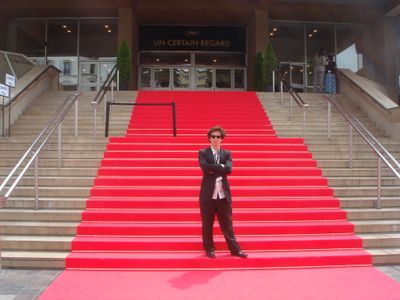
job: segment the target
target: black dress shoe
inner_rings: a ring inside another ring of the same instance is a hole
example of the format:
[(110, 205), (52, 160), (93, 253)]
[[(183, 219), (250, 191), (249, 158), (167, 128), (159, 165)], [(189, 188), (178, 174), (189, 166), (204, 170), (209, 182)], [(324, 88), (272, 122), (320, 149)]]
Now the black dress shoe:
[(216, 256), (214, 251), (207, 251), (206, 254), (207, 257), (210, 258), (215, 258)]
[(236, 256), (242, 258), (247, 258), (248, 256), (245, 252), (241, 251), (237, 252), (232, 252), (231, 254), (232, 256)]

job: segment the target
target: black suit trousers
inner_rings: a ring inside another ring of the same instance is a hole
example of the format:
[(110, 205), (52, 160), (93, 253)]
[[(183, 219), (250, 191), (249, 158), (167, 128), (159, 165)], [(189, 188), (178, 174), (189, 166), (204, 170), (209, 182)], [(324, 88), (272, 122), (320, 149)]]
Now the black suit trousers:
[(211, 199), (208, 201), (200, 201), (200, 207), (202, 222), (202, 230), (203, 246), (206, 251), (214, 251), (213, 230), (215, 215), (217, 215), (220, 227), (225, 239), (229, 249), (232, 253), (236, 253), (240, 251), (240, 247), (237, 242), (235, 236), (233, 229), (232, 218), (232, 210), (231, 203), (228, 203), (227, 199)]

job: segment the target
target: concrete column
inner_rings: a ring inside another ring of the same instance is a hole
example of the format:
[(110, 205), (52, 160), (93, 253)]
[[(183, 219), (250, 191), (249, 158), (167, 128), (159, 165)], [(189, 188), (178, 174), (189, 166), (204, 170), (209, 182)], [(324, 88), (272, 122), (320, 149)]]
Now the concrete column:
[(134, 12), (132, 8), (120, 7), (118, 11), (118, 49), (123, 40), (127, 41), (129, 47), (131, 51), (132, 61), (132, 68), (131, 77), (128, 88), (137, 90), (138, 76), (138, 24)]
[(399, 81), (398, 77), (400, 74), (399, 57), (400, 45), (400, 41), (397, 35), (398, 18), (390, 17), (386, 17), (384, 21), (384, 47), (385, 67), (384, 71), (385, 75), (385, 84), (389, 94), (389, 97), (397, 102), (399, 94)]
[(7, 36), (8, 20), (4, 15), (0, 14), (0, 50), (6, 50), (7, 44)]
[(248, 90), (253, 90), (253, 76), (254, 62), (256, 54), (264, 50), (266, 46), (268, 41), (269, 23), (269, 8), (265, 8), (261, 9), (254, 9), (253, 13), (247, 26), (247, 59), (248, 64), (247, 71), (247, 82)]

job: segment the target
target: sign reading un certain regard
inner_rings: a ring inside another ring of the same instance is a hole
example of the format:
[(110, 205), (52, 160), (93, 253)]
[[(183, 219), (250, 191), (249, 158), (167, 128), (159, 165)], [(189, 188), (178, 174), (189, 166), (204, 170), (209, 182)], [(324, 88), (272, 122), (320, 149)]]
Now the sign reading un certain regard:
[(238, 27), (227, 27), (179, 26), (140, 26), (139, 33), (139, 47), (141, 51), (145, 50), (180, 51), (214, 51), (245, 52), (246, 46), (245, 29)]

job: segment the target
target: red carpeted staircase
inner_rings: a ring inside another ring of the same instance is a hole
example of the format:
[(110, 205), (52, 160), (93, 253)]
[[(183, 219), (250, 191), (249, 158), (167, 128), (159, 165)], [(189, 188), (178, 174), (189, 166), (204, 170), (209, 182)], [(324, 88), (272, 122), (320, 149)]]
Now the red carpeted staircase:
[[(347, 221), (345, 211), (339, 208), (339, 203), (301, 138), (278, 138), (254, 92), (151, 92), (139, 92), (136, 103), (176, 102), (178, 137), (173, 137), (171, 108), (167, 106), (135, 106), (125, 137), (111, 137), (80, 224), (77, 229), (77, 236), (72, 243), (72, 251), (66, 261), (66, 267), (70, 269), (234, 269), (289, 267), (360, 265), (371, 265), (371, 256), (362, 249), (362, 240), (354, 234), (354, 226)], [(207, 130), (214, 125), (220, 125), (228, 131), (222, 147), (232, 151), (233, 169), (230, 179), (233, 197), (234, 229), (242, 249), (250, 255), (248, 259), (240, 259), (229, 254), (216, 220), (215, 233), (217, 259), (209, 259), (204, 254), (201, 241), (201, 228), (198, 199), (201, 174), (197, 158), (198, 150), (209, 146), (206, 134)]]

